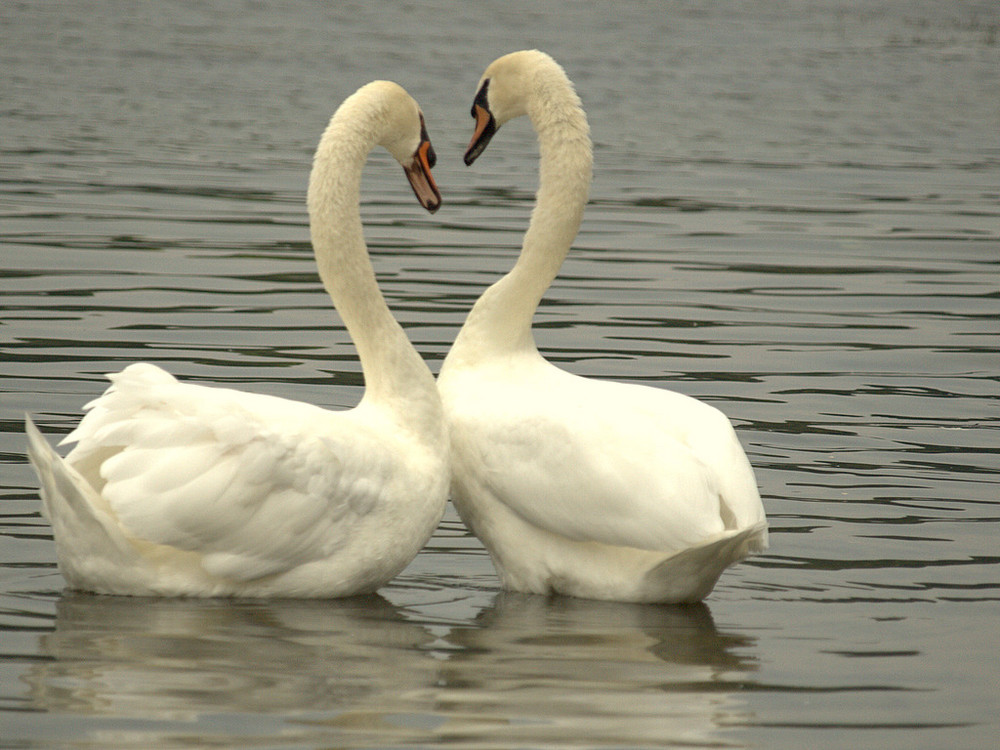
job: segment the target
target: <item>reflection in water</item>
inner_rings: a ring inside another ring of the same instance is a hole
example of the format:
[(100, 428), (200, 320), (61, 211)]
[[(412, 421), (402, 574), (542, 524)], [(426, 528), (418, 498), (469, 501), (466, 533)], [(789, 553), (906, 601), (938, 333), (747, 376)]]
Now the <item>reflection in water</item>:
[[(200, 731), (259, 742), (280, 735), (282, 743), (345, 742), (355, 747), (427, 741), (428, 736), (473, 747), (510, 742), (538, 743), (574, 739), (634, 745), (718, 741), (718, 730), (741, 717), (742, 703), (732, 698), (736, 687), (726, 674), (754, 670), (753, 659), (743, 655), (753, 640), (718, 632), (705, 605), (682, 607), (634, 605), (502, 593), (467, 626), (455, 627), (440, 638), (377, 595), (333, 602), (160, 600), (71, 595), (59, 600), (54, 632), (41, 637), (42, 652), (50, 660), (36, 664), (24, 675), (33, 708), (51, 715), (67, 714), (92, 720), (74, 727), (81, 746), (93, 741), (141, 743), (176, 735), (177, 727), (200, 724)], [(114, 716), (113, 729), (99, 719)]]
[(587, 742), (653, 745), (718, 742), (718, 730), (735, 719), (744, 708), (732, 695), (738, 688), (725, 680), (725, 673), (754, 670), (753, 660), (736, 652), (752, 645), (752, 639), (718, 632), (706, 605), (670, 606), (637, 605), (504, 593), (476, 619), (476, 627), (455, 629), (447, 641), (460, 650), (441, 668), (441, 688), (436, 692), (440, 708), (451, 716), (438, 732), (468, 746), (472, 737), (486, 738), (486, 742), (559, 742), (571, 737)]
[(70, 595), (58, 601), (55, 631), (41, 638), (42, 651), (52, 660), (37, 665), (28, 675), (33, 705), (47, 711), (135, 718), (190, 720), (205, 712), (302, 712), (350, 706), (370, 696), (426, 681), (426, 667), (421, 668), (419, 647), (432, 639), (425, 629), (405, 621), (394, 607), (377, 595), (332, 601), (170, 600), (80, 595)]

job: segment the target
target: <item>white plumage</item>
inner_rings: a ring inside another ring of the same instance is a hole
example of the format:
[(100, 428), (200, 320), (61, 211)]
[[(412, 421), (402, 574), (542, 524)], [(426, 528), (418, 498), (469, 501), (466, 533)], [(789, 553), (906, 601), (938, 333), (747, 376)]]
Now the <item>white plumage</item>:
[(473, 108), (477, 126), (465, 162), (476, 159), (500, 125), (527, 113), (537, 133), (540, 147), (540, 182), (535, 209), (516, 266), (477, 300), (443, 365), (438, 381), (451, 433), (453, 469), (452, 500), (464, 521), (488, 548), (505, 588), (521, 591), (629, 601), (687, 602), (706, 597), (726, 567), (767, 545), (766, 519), (752, 470), (727, 418), (719, 410), (689, 397), (661, 389), (581, 378), (554, 367), (537, 353), (530, 324), (541, 297), (555, 277), (578, 231), (591, 180), (592, 156), (588, 125), (577, 95), (561, 67), (545, 53), (524, 50), (497, 59), (484, 73)]
[(77, 442), (65, 460), (55, 453), (28, 418), (29, 455), (40, 478), (45, 511), (53, 526), (60, 569), (70, 587), (103, 593), (146, 595), (335, 597), (374, 590), (404, 568), (431, 535), (445, 509), (449, 471), (446, 429), (433, 377), (392, 316), (379, 291), (363, 239), (359, 208), (360, 175), (370, 150), (381, 143), (404, 167), (420, 203), (433, 212), (441, 202), (430, 171), (434, 159), (416, 102), (398, 85), (385, 81), (368, 84), (346, 100), (332, 118), (317, 149), (309, 187), (310, 228), (320, 274), (359, 351), (366, 380), (365, 396), (355, 409), (337, 412), (276, 397), (182, 383), (154, 365), (139, 362), (110, 377), (112, 384), (63, 442)]

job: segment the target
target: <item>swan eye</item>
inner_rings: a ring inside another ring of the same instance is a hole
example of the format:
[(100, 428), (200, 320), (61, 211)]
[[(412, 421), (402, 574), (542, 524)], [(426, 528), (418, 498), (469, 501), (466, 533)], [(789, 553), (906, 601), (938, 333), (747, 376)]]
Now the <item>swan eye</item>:
[(490, 113), (490, 109), (487, 95), (490, 79), (486, 79), (478, 91), (473, 103), (470, 114), (474, 119), (478, 117), (476, 111), (477, 106)]

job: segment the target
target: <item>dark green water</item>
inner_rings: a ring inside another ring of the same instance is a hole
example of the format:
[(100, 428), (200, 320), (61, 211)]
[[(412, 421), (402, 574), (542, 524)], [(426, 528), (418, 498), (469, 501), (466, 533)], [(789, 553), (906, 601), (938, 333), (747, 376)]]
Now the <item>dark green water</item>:
[[(0, 748), (459, 747), (988, 748), (996, 741), (1000, 679), (1000, 386), (1000, 11), (993, 2), (780, 3), (465, 3), (440, 0), (405, 4), (7, 2), (0, 11)], [(446, 204), (433, 218), (421, 212), (388, 155), (375, 155), (366, 174), (363, 213), (376, 269), (391, 308), (435, 371), (477, 294), (511, 265), (531, 208), (537, 155), (527, 122), (510, 123), (471, 170), (460, 163), (472, 126), (467, 112), (481, 70), (498, 54), (534, 45), (554, 54), (578, 85), (595, 139), (595, 184), (579, 242), (535, 319), (539, 346), (571, 372), (674, 388), (716, 404), (731, 416), (755, 467), (772, 527), (772, 550), (726, 573), (704, 607), (652, 607), (503, 595), (483, 549), (451, 512), (414, 564), (375, 597), (336, 603), (137, 601), (66, 594), (24, 449), (23, 414), (30, 411), (52, 439), (71, 430), (83, 405), (106, 387), (101, 375), (137, 360), (154, 361), (189, 381), (225, 384), (340, 408), (354, 405), (361, 391), (355, 353), (315, 276), (303, 203), (312, 148), (338, 101), (372, 78), (396, 79), (421, 101), (439, 160), (436, 173)]]

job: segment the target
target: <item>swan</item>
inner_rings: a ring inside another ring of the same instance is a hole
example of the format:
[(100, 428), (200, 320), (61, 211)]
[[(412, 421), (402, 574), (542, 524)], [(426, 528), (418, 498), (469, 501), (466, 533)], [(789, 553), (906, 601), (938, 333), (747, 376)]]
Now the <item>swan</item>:
[(726, 567), (767, 546), (767, 523), (753, 472), (728, 419), (717, 409), (684, 395), (652, 387), (588, 379), (565, 372), (546, 361), (538, 352), (531, 331), (532, 317), (541, 298), (555, 277), (577, 233), (591, 182), (592, 150), (587, 120), (573, 85), (559, 65), (543, 51), (524, 50), (495, 59), (480, 80), (472, 109), (476, 127), (464, 161), (471, 165), (505, 121), (527, 114), (536, 132), (540, 150), (540, 181), (535, 205), (519, 257), (512, 270), (486, 290), (471, 309), (437, 377), (452, 442), (452, 501), (464, 522), (487, 548), (504, 588), (516, 591), (634, 602), (695, 602), (707, 596)]
[(183, 383), (152, 364), (138, 362), (111, 376), (108, 391), (86, 406), (87, 414), (63, 442), (77, 443), (63, 460), (26, 418), (30, 459), (39, 477), (44, 511), (53, 528), (59, 568), (70, 588), (108, 594), (156, 596), (337, 597), (373, 591), (401, 571), (417, 553), (439, 523), (447, 502), (449, 471), (447, 430), (434, 378), (389, 310), (379, 290), (364, 241), (359, 206), (361, 173), (370, 150), (381, 144), (401, 163), (420, 203), (432, 213), (440, 206), (440, 195), (430, 170), (435, 159), (417, 103), (396, 83), (375, 80), (348, 97), (332, 116), (315, 153), (307, 194), (311, 237), (320, 276), (357, 348), (367, 387), (357, 407), (337, 412), (277, 397)]

